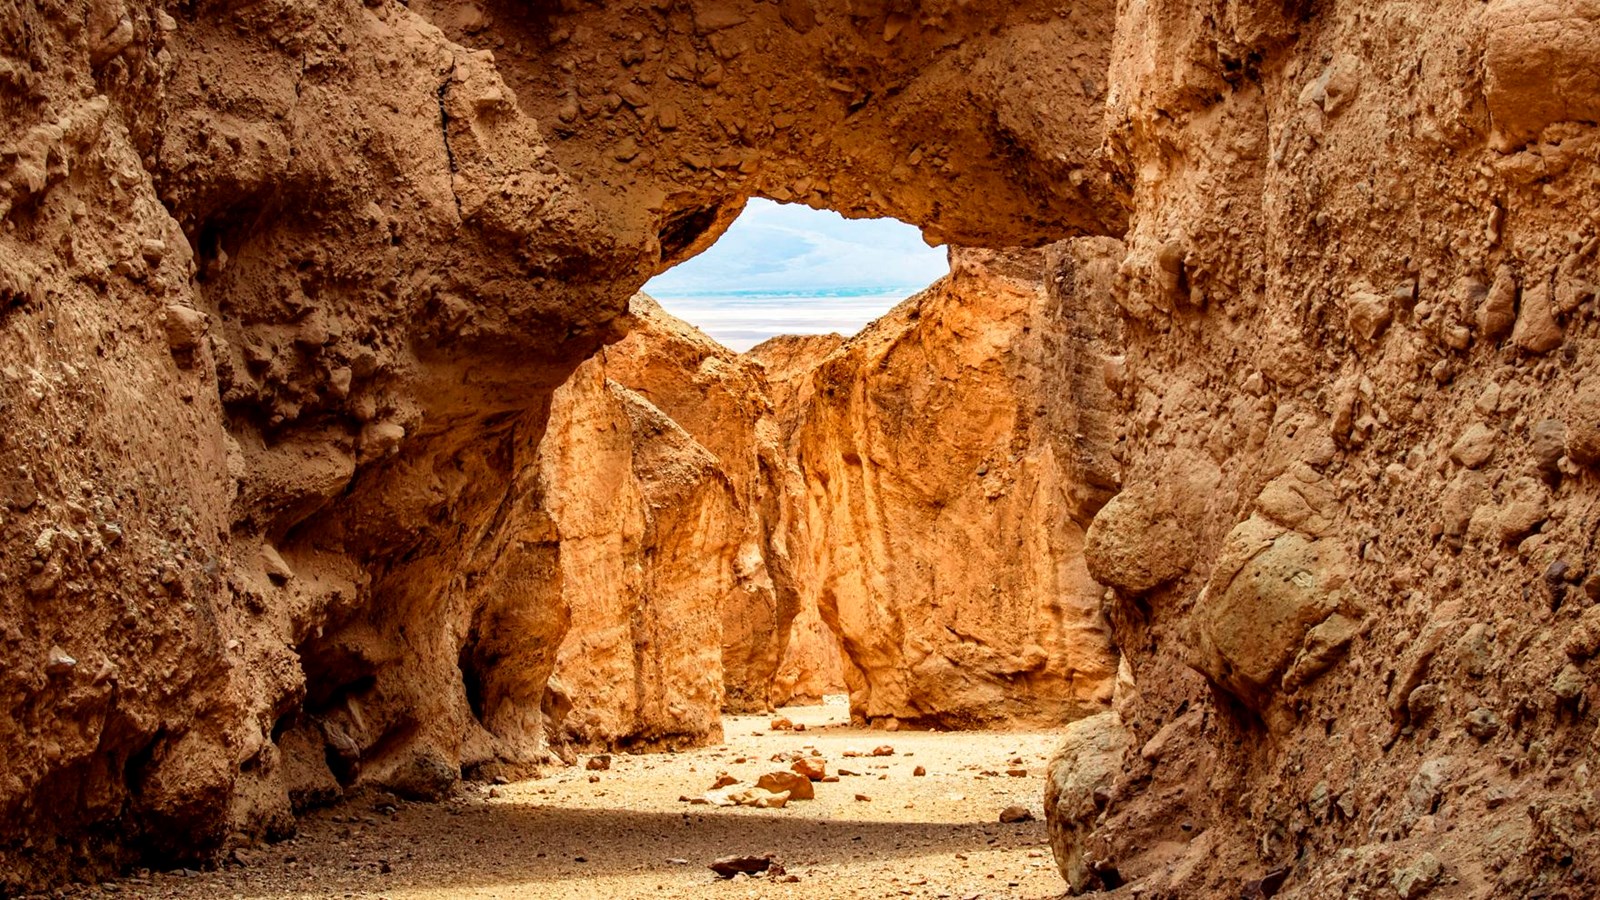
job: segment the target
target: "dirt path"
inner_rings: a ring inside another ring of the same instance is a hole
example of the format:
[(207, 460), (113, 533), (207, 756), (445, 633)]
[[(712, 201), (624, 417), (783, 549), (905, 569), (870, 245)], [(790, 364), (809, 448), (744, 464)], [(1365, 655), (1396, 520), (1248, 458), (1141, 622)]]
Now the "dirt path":
[[(403, 804), (394, 811), (371, 798), (312, 815), (294, 840), (244, 854), (245, 863), (202, 874), (156, 874), (117, 883), (117, 895), (188, 900), (332, 898), (553, 900), (557, 898), (1043, 898), (1060, 896), (1064, 887), (1048, 851), (1042, 821), (1001, 825), (997, 814), (1008, 805), (1021, 803), (1040, 815), (1043, 769), (1057, 739), (1048, 733), (883, 733), (836, 725), (844, 707), (792, 708), (781, 713), (808, 726), (805, 732), (768, 732), (769, 717), (729, 717), (726, 745), (669, 755), (615, 756), (611, 770), (592, 774), (579, 765), (542, 779), (494, 788), (469, 788), (465, 797), (441, 805)], [(773, 811), (681, 803), (680, 795), (700, 797), (723, 770), (750, 785), (763, 772), (784, 768), (771, 755), (820, 750), (832, 773), (841, 766), (862, 774), (816, 785), (818, 798)], [(717, 856), (746, 853), (775, 855), (798, 880), (718, 879), (706, 866)], [(886, 743), (897, 750), (892, 757), (845, 758), (845, 751), (867, 752)], [(1026, 777), (1007, 776), (1011, 769), (1027, 769)], [(74, 897), (102, 894), (93, 887)]]

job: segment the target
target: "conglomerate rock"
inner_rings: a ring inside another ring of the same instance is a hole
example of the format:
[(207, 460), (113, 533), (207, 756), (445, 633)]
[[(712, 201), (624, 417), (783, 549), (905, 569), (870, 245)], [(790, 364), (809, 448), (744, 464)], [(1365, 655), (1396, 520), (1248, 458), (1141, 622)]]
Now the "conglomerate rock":
[[(1594, 286), (1600, 269), (1600, 144), (1594, 62), (1600, 49), (1600, 6), (1587, 2), (1209, 4), (1162, 0), (1121, 6), (1108, 77), (1108, 152), (1132, 192), (1132, 212), (1115, 297), (1124, 318), (1122, 364), (1114, 374), (1127, 500), (1090, 526), (1091, 568), (1117, 589), (1108, 613), (1128, 674), (1115, 703), (1134, 741), (1083, 845), (1098, 867), (1147, 897), (1328, 896), (1586, 896), (1600, 883), (1600, 840), (1583, 825), (1600, 813), (1589, 774), (1598, 764), (1591, 675), (1565, 644), (1600, 595), (1595, 531), (1600, 485), (1573, 434), (1593, 419), (1584, 390), (1600, 367)], [(1217, 477), (1195, 502), (1173, 502), (1171, 473), (1191, 471), (1203, 459)], [(1130, 507), (1167, 535), (1140, 559), (1121, 552), (1143, 538)]]

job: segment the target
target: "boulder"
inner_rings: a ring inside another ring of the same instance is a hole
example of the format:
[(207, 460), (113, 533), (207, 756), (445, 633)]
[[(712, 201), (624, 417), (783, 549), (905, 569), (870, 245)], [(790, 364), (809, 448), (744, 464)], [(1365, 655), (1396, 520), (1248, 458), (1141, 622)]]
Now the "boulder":
[(1133, 736), (1115, 712), (1106, 712), (1072, 722), (1065, 730), (1062, 745), (1049, 764), (1044, 803), (1045, 817), (1052, 851), (1061, 873), (1073, 894), (1110, 886), (1102, 883), (1088, 848), (1094, 825), (1104, 806), (1104, 800), (1133, 742)]

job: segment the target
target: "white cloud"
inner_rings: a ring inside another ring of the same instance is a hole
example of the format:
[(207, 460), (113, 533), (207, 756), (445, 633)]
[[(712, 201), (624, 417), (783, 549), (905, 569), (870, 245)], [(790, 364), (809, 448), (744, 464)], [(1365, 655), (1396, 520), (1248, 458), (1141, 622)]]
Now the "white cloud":
[(917, 228), (891, 219), (848, 220), (836, 213), (755, 198), (719, 241), (704, 253), (654, 278), (644, 290), (663, 301), (710, 294), (794, 292), (797, 296), (820, 291), (835, 292), (842, 289), (920, 289), (948, 272), (945, 251), (924, 245)]

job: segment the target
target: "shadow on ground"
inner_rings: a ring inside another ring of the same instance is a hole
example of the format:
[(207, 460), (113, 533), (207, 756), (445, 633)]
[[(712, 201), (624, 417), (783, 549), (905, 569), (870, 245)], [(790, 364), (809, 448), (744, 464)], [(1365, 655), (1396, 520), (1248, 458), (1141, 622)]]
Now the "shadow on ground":
[(869, 861), (904, 860), (904, 875), (916, 877), (919, 857), (958, 853), (968, 854), (981, 877), (983, 852), (1038, 846), (1043, 838), (1043, 824), (879, 822), (806, 817), (803, 804), (781, 811), (751, 811), (693, 806), (680, 813), (559, 807), (525, 803), (471, 801), (448, 806), (411, 806), (368, 825), (339, 820), (361, 809), (348, 806), (306, 820), (300, 840), (258, 851), (247, 868), (233, 867), (188, 880), (183, 896), (232, 896), (251, 900), (306, 895), (295, 886), (302, 881), (318, 895), (408, 893), (449, 888), (463, 891), (501, 886), (549, 884), (660, 871), (662, 878), (711, 878), (707, 864), (721, 855), (771, 854), (793, 870)]

